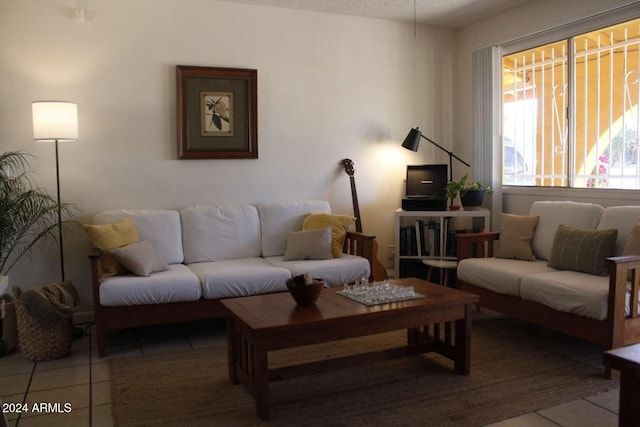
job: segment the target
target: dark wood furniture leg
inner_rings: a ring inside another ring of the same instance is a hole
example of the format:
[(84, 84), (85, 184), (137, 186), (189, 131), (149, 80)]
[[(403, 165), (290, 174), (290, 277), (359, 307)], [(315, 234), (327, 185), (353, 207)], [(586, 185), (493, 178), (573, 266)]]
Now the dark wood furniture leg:
[(259, 418), (263, 420), (270, 420), (269, 392), (269, 377), (267, 353), (265, 343), (259, 339), (253, 342), (252, 361), (254, 378), (253, 379), (253, 383), (255, 390), (256, 411)]
[(236, 371), (236, 362), (239, 357), (238, 352), (239, 338), (236, 333), (234, 329), (234, 323), (231, 317), (227, 317), (227, 330), (228, 362), (228, 367), (229, 379), (231, 383), (235, 385), (239, 383), (238, 378)]
[(455, 348), (454, 352), (455, 366), (455, 371), (462, 374), (467, 375), (470, 373), (470, 368), (471, 332), (471, 304), (465, 304), (465, 314), (464, 318), (460, 319), (455, 322)]
[(257, 415), (263, 420), (268, 420), (270, 416), (269, 401), (269, 376), (266, 346), (263, 339), (254, 337), (249, 333), (244, 333), (243, 325), (235, 321), (232, 317), (227, 317), (228, 366), (230, 382), (235, 385), (242, 383), (255, 399)]
[(640, 425), (640, 405), (638, 405), (638, 396), (640, 396), (640, 344), (637, 344), (608, 351), (604, 353), (603, 358), (606, 370), (610, 371), (612, 368), (620, 371), (619, 419), (618, 424), (621, 427), (635, 427)]

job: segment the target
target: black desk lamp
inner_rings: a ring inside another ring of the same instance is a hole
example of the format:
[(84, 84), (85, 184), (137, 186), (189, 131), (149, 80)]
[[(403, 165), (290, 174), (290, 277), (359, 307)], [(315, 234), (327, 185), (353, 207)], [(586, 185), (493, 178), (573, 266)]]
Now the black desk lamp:
[(403, 147), (412, 151), (417, 152), (419, 145), (420, 141), (420, 137), (425, 139), (440, 149), (448, 154), (449, 158), (449, 181), (453, 181), (453, 170), (452, 159), (455, 158), (466, 166), (470, 167), (470, 165), (452, 152), (446, 149), (432, 140), (424, 136), (418, 127), (412, 129), (407, 136), (402, 144)]

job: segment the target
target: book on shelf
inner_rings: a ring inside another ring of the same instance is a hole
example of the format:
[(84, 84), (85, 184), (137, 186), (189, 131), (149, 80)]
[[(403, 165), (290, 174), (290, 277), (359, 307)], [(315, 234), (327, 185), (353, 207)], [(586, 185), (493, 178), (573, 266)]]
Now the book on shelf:
[[(456, 237), (447, 232), (447, 228), (443, 231), (439, 222), (431, 221), (416, 220), (412, 225), (401, 226), (399, 231), (400, 235), (399, 248), (399, 252), (400, 256), (418, 256), (422, 257), (427, 256), (435, 257), (440, 256), (455, 256), (455, 248), (455, 244), (451, 243)], [(443, 246), (443, 237), (445, 241)]]
[(416, 233), (415, 226), (406, 226), (400, 228), (400, 256), (413, 256), (417, 254), (417, 250)]
[[(447, 212), (441, 215), (424, 213), (424, 215), (411, 215), (400, 220), (399, 231), (398, 256), (402, 257), (425, 258), (439, 258), (444, 257), (454, 260), (457, 256), (457, 238), (460, 233), (480, 232), (484, 227), (478, 227), (478, 224), (453, 216), (448, 216)], [(405, 261), (420, 261), (420, 258)]]
[(425, 239), (425, 235), (424, 222), (423, 220), (416, 220), (415, 225), (416, 240), (417, 250), (417, 256), (424, 256), (428, 255), (427, 247)]
[(400, 256), (407, 256), (406, 245), (407, 238), (406, 234), (407, 230), (406, 227), (400, 227), (400, 231), (399, 229), (400, 234), (399, 247), (398, 249)]
[(429, 242), (428, 250), (429, 256), (436, 256), (436, 243), (437, 239), (436, 234), (436, 225), (435, 221), (429, 221), (428, 226), (428, 244)]
[(410, 226), (404, 226), (400, 228), (400, 256), (423, 256), (427, 255), (425, 248), (424, 226), (416, 221), (416, 223)]

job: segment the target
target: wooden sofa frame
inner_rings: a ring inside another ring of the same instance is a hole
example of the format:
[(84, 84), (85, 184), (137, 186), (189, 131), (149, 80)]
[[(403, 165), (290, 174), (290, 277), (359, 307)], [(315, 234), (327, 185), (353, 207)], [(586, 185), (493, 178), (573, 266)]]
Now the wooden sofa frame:
[[(184, 322), (196, 320), (224, 317), (225, 311), (219, 300), (202, 299), (195, 301), (172, 303), (125, 306), (104, 306), (100, 305), (99, 253), (94, 253), (89, 256), (91, 270), (94, 312), (99, 357), (103, 357), (106, 353), (106, 345), (105, 334), (110, 331), (135, 327)], [(374, 241), (376, 237), (348, 231), (342, 251), (346, 254), (356, 255), (366, 258), (369, 262), (372, 271), (374, 251)], [(372, 274), (369, 279), (372, 280)]]
[[(569, 313), (557, 311), (542, 304), (506, 294), (502, 294), (458, 280), (459, 289), (478, 295), (480, 299), (479, 305), (501, 313), (602, 346), (606, 350), (626, 346), (640, 342), (640, 320), (637, 303), (640, 286), (640, 256), (621, 256), (608, 258), (610, 272), (607, 319), (597, 320)], [(457, 246), (458, 261), (472, 257), (493, 257), (493, 244), (499, 237), (499, 232), (484, 232), (458, 235)], [(625, 301), (627, 289), (627, 274), (632, 270), (631, 293), (631, 301), (636, 301), (631, 307), (630, 314), (625, 316)], [(605, 377), (611, 378), (611, 368), (605, 365)]]

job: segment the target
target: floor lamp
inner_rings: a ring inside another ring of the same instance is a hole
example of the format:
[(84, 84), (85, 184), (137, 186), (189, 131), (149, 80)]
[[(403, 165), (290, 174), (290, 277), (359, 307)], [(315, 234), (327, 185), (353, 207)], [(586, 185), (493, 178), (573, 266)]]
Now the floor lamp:
[(65, 281), (64, 258), (62, 228), (62, 223), (59, 167), (58, 142), (63, 141), (74, 141), (78, 139), (78, 131), (77, 104), (65, 101), (36, 101), (32, 103), (33, 123), (33, 132), (35, 141), (51, 141), (55, 142), (56, 175), (57, 193), (57, 200), (58, 230), (60, 259), (61, 279)]

